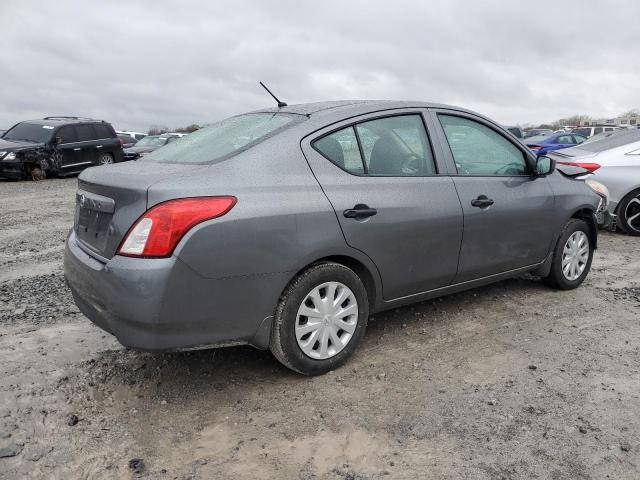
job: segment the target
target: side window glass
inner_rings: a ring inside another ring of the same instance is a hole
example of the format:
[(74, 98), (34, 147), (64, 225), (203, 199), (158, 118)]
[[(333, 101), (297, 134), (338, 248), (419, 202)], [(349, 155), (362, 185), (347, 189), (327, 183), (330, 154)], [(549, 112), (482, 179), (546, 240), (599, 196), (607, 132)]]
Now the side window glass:
[(364, 169), (359, 149), (357, 139), (353, 127), (348, 127), (321, 138), (313, 143), (313, 147), (333, 163), (339, 167), (356, 174), (360, 174), (364, 173)]
[(575, 141), (576, 144), (579, 144), (585, 141), (585, 138), (581, 136), (577, 135), (573, 135), (573, 137)]
[(433, 175), (437, 173), (430, 144), (420, 115), (403, 115), (373, 120), (357, 124), (356, 128), (362, 147), (367, 174), (372, 175), (395, 176), (422, 176)]
[(439, 114), (438, 117), (443, 129), (452, 153), (456, 166), (459, 175), (478, 176), (510, 176), (527, 175), (527, 166), (524, 153), (516, 146), (494, 130), (478, 122), (466, 118), (449, 115)]
[(571, 136), (567, 135), (563, 135), (558, 137), (555, 143), (560, 144), (573, 144), (573, 141)]
[(62, 126), (59, 130), (56, 136), (60, 138), (60, 144), (72, 143), (77, 141), (75, 130), (72, 126)]
[(604, 132), (602, 127), (598, 127), (594, 129), (594, 135), (600, 133)]
[(96, 130), (95, 131), (98, 139), (106, 139), (111, 138), (112, 135), (110, 130), (106, 125), (98, 124), (97, 124), (92, 127)]
[(82, 124), (78, 125), (75, 125), (75, 128), (79, 142), (95, 140), (96, 136), (92, 126), (87, 124), (83, 125)]

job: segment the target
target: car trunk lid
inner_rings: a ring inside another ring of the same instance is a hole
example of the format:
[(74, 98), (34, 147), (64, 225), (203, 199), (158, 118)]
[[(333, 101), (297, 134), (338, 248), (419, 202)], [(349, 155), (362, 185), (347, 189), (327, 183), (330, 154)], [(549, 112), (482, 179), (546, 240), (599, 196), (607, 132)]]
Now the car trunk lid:
[(113, 257), (123, 238), (131, 226), (147, 209), (147, 194), (149, 187), (155, 183), (187, 173), (196, 167), (181, 165), (138, 162), (121, 164), (87, 169), (79, 176), (74, 225), (74, 231), (81, 246), (96, 258), (105, 261)]

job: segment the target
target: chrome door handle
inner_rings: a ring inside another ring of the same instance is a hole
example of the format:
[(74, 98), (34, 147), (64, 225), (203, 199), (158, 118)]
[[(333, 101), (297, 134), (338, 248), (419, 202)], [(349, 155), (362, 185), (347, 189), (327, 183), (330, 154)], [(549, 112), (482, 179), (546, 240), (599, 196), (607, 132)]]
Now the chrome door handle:
[(95, 147), (98, 149), (103, 148), (103, 145), (99, 145)]
[(82, 149), (80, 148), (74, 148), (73, 151), (79, 151)]

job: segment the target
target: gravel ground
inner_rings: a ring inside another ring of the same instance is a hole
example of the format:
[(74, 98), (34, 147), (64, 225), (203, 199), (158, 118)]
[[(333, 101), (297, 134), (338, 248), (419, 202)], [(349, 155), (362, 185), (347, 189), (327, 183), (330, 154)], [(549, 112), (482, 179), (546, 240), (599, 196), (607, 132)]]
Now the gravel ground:
[(303, 378), (281, 367), (268, 353), (244, 347), (160, 355), (125, 350), (112, 337), (90, 324), (76, 309), (63, 282), (61, 256), (66, 232), (72, 223), (75, 179), (0, 183), (0, 478), (80, 478), (211, 479), (241, 478), (326, 479), (433, 478), (478, 479), (640, 479), (640, 239), (603, 232), (590, 276), (581, 288), (570, 292), (551, 291), (535, 278), (525, 277), (376, 315), (356, 356), (342, 369), (318, 378)]

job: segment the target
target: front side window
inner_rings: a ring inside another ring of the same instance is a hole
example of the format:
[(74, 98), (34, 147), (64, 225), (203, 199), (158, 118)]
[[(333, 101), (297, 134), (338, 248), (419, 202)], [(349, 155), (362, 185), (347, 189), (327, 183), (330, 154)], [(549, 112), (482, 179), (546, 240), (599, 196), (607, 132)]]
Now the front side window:
[(60, 143), (63, 144), (69, 143), (73, 143), (77, 141), (76, 132), (73, 126), (69, 125), (61, 127), (57, 133), (57, 135), (60, 139)]
[(516, 146), (494, 130), (476, 121), (456, 116), (439, 114), (438, 116), (451, 150), (456, 166), (459, 175), (478, 176), (510, 176), (527, 175), (527, 166), (524, 153)]
[(578, 135), (573, 135), (574, 140), (576, 144), (580, 144), (584, 142), (586, 139), (585, 137)]
[[(215, 124), (204, 127), (184, 137), (178, 142), (171, 142), (165, 148), (159, 149), (144, 157), (143, 161), (194, 164), (201, 164), (215, 162), (256, 144), (277, 131), (293, 124), (298, 118), (303, 120), (303, 116), (274, 113), (254, 113), (241, 115), (223, 120)], [(136, 146), (141, 146), (150, 137), (144, 137)], [(165, 137), (162, 144), (166, 143)]]
[(429, 176), (437, 173), (429, 140), (420, 115), (401, 115), (393, 117), (388, 117), (362, 122), (333, 133), (313, 142), (313, 147), (335, 164), (351, 173), (375, 176)]

